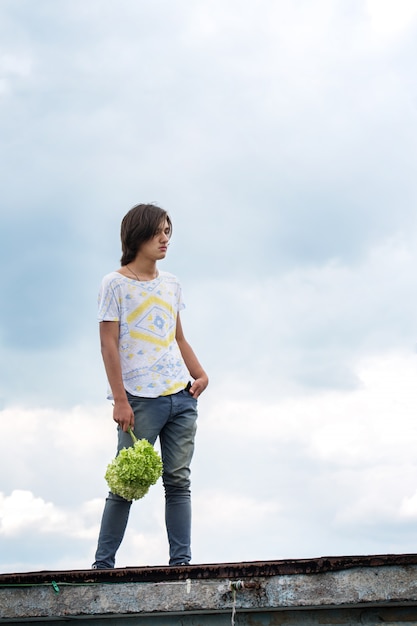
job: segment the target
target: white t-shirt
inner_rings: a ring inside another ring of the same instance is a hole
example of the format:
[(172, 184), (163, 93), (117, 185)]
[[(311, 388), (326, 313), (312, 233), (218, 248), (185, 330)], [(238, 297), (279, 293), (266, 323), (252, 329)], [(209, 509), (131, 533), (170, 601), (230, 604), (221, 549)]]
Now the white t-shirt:
[(190, 375), (185, 364), (175, 338), (177, 313), (184, 308), (180, 283), (174, 275), (160, 271), (158, 277), (151, 281), (138, 281), (124, 276), (118, 272), (112, 272), (103, 278), (98, 300), (98, 321), (119, 321), (119, 351), (124, 385), (126, 390), (133, 395), (145, 397), (156, 397), (175, 393), (185, 388), (190, 379)]

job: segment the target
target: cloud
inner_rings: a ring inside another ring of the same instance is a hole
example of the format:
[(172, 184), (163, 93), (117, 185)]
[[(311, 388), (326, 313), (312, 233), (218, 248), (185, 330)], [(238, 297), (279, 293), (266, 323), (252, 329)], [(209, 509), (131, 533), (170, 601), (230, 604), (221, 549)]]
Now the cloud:
[(22, 55), (5, 54), (0, 57), (0, 73), (2, 77), (0, 81), (0, 97), (10, 96), (19, 83), (30, 75), (31, 71), (31, 59)]
[(401, 0), (397, 3), (395, 12), (392, 11), (392, 6), (388, 0), (366, 0), (366, 9), (369, 16), (372, 34), (375, 41), (379, 43), (390, 43), (402, 36), (415, 25), (417, 17), (417, 9), (413, 0)]
[(235, 436), (237, 445), (253, 446), (252, 454), (264, 450), (272, 449), (275, 445), (296, 445), (302, 448), (303, 454), (321, 463), (334, 463), (342, 467), (354, 467), (358, 464), (362, 467), (372, 466), (390, 458), (411, 463), (413, 459), (413, 433), (410, 429), (417, 399), (415, 384), (417, 369), (417, 358), (415, 354), (393, 354), (382, 355), (360, 362), (356, 373), (358, 384), (355, 389), (302, 392), (298, 397), (294, 394), (286, 398), (278, 394), (273, 398), (269, 395), (268, 403), (260, 404), (256, 399), (238, 395), (218, 404), (212, 399), (209, 411), (209, 423), (205, 425), (213, 436), (221, 431), (231, 442)]
[(32, 525), (45, 524), (45, 532), (51, 531), (57, 524), (61, 524), (63, 520), (63, 516), (56, 511), (51, 503), (45, 503), (41, 498), (34, 498), (31, 492), (16, 490), (8, 497), (2, 496), (0, 502), (1, 528), (1, 533), (5, 536), (12, 534), (18, 534), (25, 530), (30, 530)]
[[(400, 238), (394, 238), (368, 250), (366, 257), (356, 264), (340, 262), (336, 259), (324, 265), (299, 267), (295, 270), (281, 273), (268, 266), (257, 279), (236, 277), (190, 285), (186, 290), (187, 308), (183, 314), (184, 326), (191, 339), (208, 358), (207, 369), (213, 372), (215, 383), (226, 390), (231, 380), (240, 387), (244, 400), (259, 393), (268, 398), (273, 394), (300, 393), (307, 389), (334, 389), (353, 388), (359, 384), (355, 373), (358, 364), (366, 355), (371, 356), (399, 349), (413, 354), (415, 347), (415, 332), (414, 307), (409, 298), (414, 262), (414, 245)], [(209, 330), (202, 335), (201, 328)]]
[[(218, 403), (212, 399), (200, 425), (198, 454), (195, 461), (194, 478), (200, 490), (197, 501), (211, 502), (203, 477), (204, 467), (211, 481), (211, 491), (230, 505), (216, 506), (214, 498), (210, 517), (214, 539), (208, 539), (214, 559), (221, 558), (221, 552), (235, 555), (232, 526), (239, 538), (241, 559), (272, 558), (324, 554), (359, 553), (373, 549), (384, 552), (384, 545), (402, 551), (412, 550), (412, 534), (408, 526), (411, 517), (416, 475), (413, 453), (413, 423), (417, 398), (415, 391), (416, 364), (414, 355), (387, 354), (361, 364), (356, 374), (361, 384), (354, 390), (305, 394), (263, 402), (236, 397), (231, 385), (229, 399)], [(204, 546), (205, 531), (196, 523), (199, 549)], [(258, 514), (258, 523), (245, 524)], [(251, 493), (256, 501), (250, 506)], [(268, 549), (263, 540), (268, 536)]]
[(42, 498), (34, 496), (30, 491), (18, 490), (13, 490), (9, 497), (0, 493), (0, 533), (5, 539), (30, 533), (53, 534), (67, 535), (72, 538), (95, 539), (98, 527), (96, 518), (93, 528), (84, 528), (85, 521), (101, 512), (102, 500), (98, 499), (87, 502), (78, 510), (74, 509), (66, 510), (56, 506), (51, 502), (45, 502)]
[[(310, 557), (326, 554), (384, 552), (389, 547), (412, 552), (416, 470), (413, 453), (413, 423), (417, 400), (414, 383), (416, 364), (414, 354), (388, 353), (362, 362), (355, 373), (360, 384), (354, 389), (303, 393), (285, 397), (278, 395), (257, 398), (241, 395), (241, 389), (229, 380), (228, 393), (207, 393), (201, 400), (196, 454), (193, 463), (193, 542), (194, 562)], [(8, 472), (0, 502), (2, 571), (24, 568), (88, 567), (92, 562), (106, 489), (103, 473), (117, 443), (109, 409), (98, 406), (86, 410), (80, 407), (61, 412), (8, 409), (1, 414), (1, 455), (3, 467), (13, 467), (13, 472)], [(164, 522), (163, 488), (159, 482), (143, 500), (133, 505), (128, 530), (118, 558), (118, 566), (166, 564), (167, 544)], [(18, 423), (20, 436), (18, 454), (8, 446)]]
[[(1, 413), (1, 447), (3, 467), (13, 468), (13, 472), (9, 472), (3, 477), (2, 488), (6, 493), (17, 489), (21, 491), (30, 491), (46, 500), (54, 498), (54, 502), (62, 506), (69, 506), (83, 500), (93, 499), (99, 493), (105, 494), (104, 471), (115, 452), (116, 444), (113, 440), (115, 433), (115, 425), (111, 418), (111, 404), (102, 404), (94, 406), (76, 406), (69, 409), (43, 408), (31, 409), (15, 406), (4, 409)], [(18, 448), (9, 443), (16, 441), (17, 437), (19, 442)]]
[(417, 517), (417, 492), (415, 492), (410, 496), (404, 497), (401, 503), (400, 510), (399, 510), (401, 517), (408, 518), (414, 521)]
[[(194, 559), (201, 562), (412, 549), (416, 498), (413, 432), (416, 327), (414, 298), (416, 237), (414, 152), (416, 139), (414, 70), (417, 12), (411, 1), (342, 3), (328, 0), (289, 2), (156, 2), (146, 6), (131, 0), (40, 2), (35, 6), (26, 0), (1, 6), (0, 90), (3, 186), (0, 234), (2, 305), (0, 312), (1, 380), (0, 456), (2, 469), (2, 524), (9, 534), (1, 540), (2, 569), (83, 567), (91, 563), (106, 485), (102, 474), (115, 449), (114, 431), (97, 337), (96, 300), (100, 277), (119, 266), (119, 224), (126, 211), (139, 201), (156, 201), (170, 212), (175, 226), (169, 257), (161, 266), (181, 277), (187, 309), (181, 314), (186, 335), (210, 374), (211, 385), (202, 399), (197, 451), (194, 463), (195, 516)], [(161, 485), (134, 508), (120, 559), (122, 564), (167, 562)]]
[(2, 556), (0, 566), (2, 572), (27, 570), (30, 563), (32, 570), (50, 568), (77, 568), (77, 557), (82, 568), (90, 567), (86, 564), (84, 550), (96, 540), (99, 528), (99, 521), (103, 504), (101, 499), (92, 500), (77, 507), (61, 507), (36, 496), (32, 492), (24, 490), (14, 490), (7, 496), (0, 492), (0, 542)]

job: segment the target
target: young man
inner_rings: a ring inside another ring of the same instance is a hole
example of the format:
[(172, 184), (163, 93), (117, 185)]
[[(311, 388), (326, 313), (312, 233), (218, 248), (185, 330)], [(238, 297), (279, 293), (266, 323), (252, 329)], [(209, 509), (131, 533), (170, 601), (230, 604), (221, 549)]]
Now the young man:
[[(133, 444), (128, 431), (130, 427), (138, 439), (144, 438), (153, 444), (160, 439), (165, 495), (165, 518), (170, 551), (169, 565), (188, 564), (191, 558), (190, 541), (191, 524), (190, 463), (193, 455), (197, 413), (197, 399), (207, 386), (208, 377), (184, 335), (180, 319), (180, 311), (183, 307), (181, 288), (176, 276), (157, 269), (157, 262), (166, 256), (172, 230), (172, 223), (167, 213), (155, 205), (141, 204), (132, 208), (122, 220), (121, 231), (122, 253), (121, 268), (104, 277), (99, 296), (99, 312), (101, 351), (114, 405), (113, 418), (118, 425), (118, 451)], [(110, 492), (105, 505), (93, 568), (107, 569), (115, 567), (115, 556), (124, 535), (132, 503)]]

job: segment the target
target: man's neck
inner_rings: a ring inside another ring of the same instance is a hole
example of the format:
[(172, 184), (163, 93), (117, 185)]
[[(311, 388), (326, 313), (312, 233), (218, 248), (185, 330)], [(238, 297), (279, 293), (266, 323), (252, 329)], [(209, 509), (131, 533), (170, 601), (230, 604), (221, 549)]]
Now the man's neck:
[(139, 256), (125, 267), (128, 269), (141, 280), (152, 280), (158, 276), (158, 271), (156, 262), (148, 259), (142, 259)]

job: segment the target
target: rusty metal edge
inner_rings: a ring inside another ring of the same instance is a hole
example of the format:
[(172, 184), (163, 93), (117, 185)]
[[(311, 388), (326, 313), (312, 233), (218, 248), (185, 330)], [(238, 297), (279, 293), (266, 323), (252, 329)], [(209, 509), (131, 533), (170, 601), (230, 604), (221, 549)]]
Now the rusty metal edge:
[(192, 579), (197, 580), (220, 579), (239, 579), (285, 575), (316, 574), (362, 567), (401, 566), (410, 566), (417, 565), (417, 554), (387, 554), (385, 555), (348, 556), (321, 557), (308, 559), (293, 559), (211, 564), (200, 564), (185, 566), (157, 566), (117, 568), (110, 570), (80, 570), (46, 571), (0, 574), (0, 587), (19, 586), (31, 586), (56, 583), (77, 585), (108, 583), (130, 583), (159, 582)]

